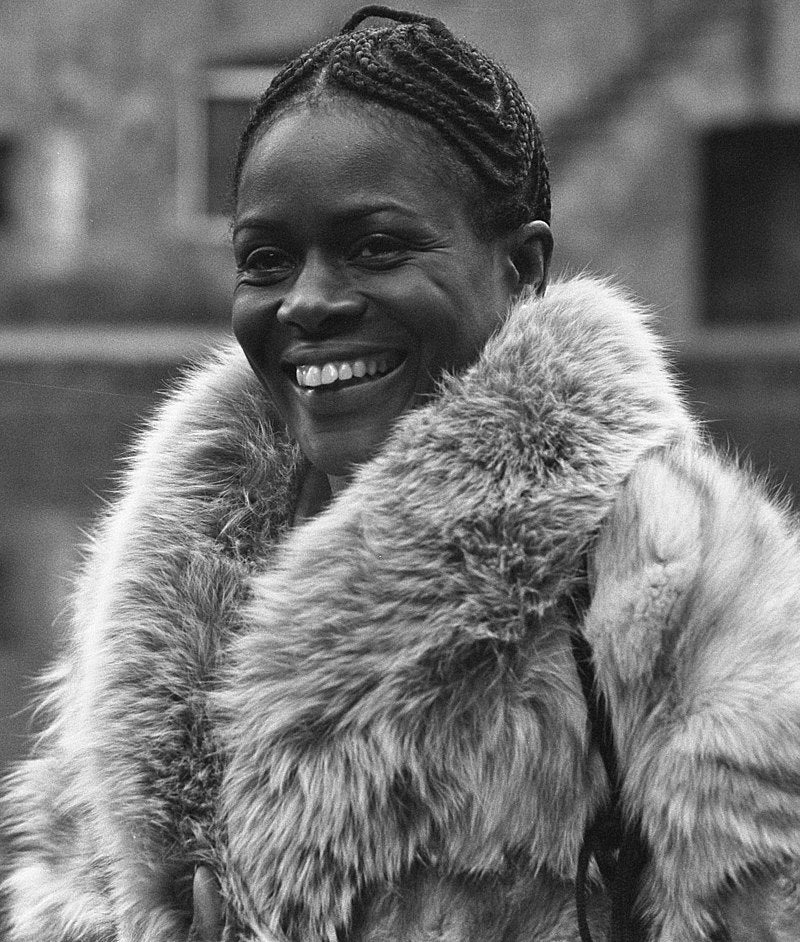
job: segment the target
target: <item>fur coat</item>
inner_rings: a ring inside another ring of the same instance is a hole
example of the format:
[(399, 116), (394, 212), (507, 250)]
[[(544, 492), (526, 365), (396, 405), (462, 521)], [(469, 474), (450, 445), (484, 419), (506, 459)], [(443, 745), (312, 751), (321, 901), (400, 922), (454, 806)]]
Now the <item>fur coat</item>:
[[(578, 938), (572, 883), (584, 830), (607, 796), (608, 782), (588, 734), (587, 711), (571, 651), (570, 632), (582, 630), (592, 646), (598, 683), (610, 702), (627, 815), (638, 819), (652, 852), (642, 891), (654, 941), (704, 940), (727, 921), (733, 939), (800, 939), (800, 909), (792, 873), (800, 854), (800, 556), (796, 526), (753, 480), (712, 453), (684, 409), (645, 317), (618, 292), (591, 279), (575, 279), (518, 304), (470, 371), (446, 379), (430, 404), (404, 416), (381, 452), (320, 517), (290, 528), (305, 465), (238, 351), (227, 349), (193, 372), (169, 399), (137, 446), (118, 499), (99, 526), (74, 598), (73, 629), (42, 706), (49, 720), (32, 755), (13, 775), (5, 802), (15, 850), (6, 886), (11, 942), (174, 942), (188, 935), (192, 869), (207, 862), (221, 878), (229, 940), (450, 942), (572, 942)], [(599, 885), (588, 906), (596, 941), (603, 937), (608, 906)], [(592, 603), (579, 624), (571, 601), (587, 580)]]

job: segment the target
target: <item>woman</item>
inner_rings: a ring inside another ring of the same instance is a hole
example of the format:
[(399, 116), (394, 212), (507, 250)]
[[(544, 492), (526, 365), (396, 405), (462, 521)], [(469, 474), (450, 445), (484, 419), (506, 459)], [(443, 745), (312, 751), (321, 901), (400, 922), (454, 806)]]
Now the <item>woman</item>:
[[(688, 417), (640, 312), (613, 289), (585, 278), (547, 286), (552, 242), (547, 168), (535, 119), (519, 88), (503, 70), (426, 17), (366, 7), (342, 31), (288, 65), (261, 99), (242, 138), (236, 176), (234, 330), (246, 358), (229, 349), (194, 372), (163, 408), (135, 453), (122, 495), (101, 526), (76, 599), (74, 637), (48, 702), (54, 721), (10, 790), (17, 849), (9, 885), (11, 940), (172, 940), (187, 935), (194, 882), (195, 933), (232, 939), (510, 939), (647, 938), (667, 940), (798, 937), (789, 866), (800, 854), (800, 788), (797, 771), (800, 706), (800, 567), (794, 526), (752, 483), (711, 454)], [(364, 29), (370, 14), (392, 22)]]

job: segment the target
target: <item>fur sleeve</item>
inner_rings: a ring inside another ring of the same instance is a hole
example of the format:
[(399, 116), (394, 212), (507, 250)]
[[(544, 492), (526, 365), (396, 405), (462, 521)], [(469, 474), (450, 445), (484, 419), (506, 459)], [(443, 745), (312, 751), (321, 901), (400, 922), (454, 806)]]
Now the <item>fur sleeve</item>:
[[(757, 884), (767, 889), (758, 894), (765, 908), (761, 938), (796, 938), (800, 917), (791, 904), (792, 884), (784, 869), (800, 859), (800, 555), (796, 526), (786, 513), (768, 500), (760, 487), (736, 470), (697, 448), (675, 448), (642, 461), (629, 479), (601, 535), (595, 561), (596, 587), (585, 631), (595, 651), (599, 680), (608, 695), (625, 776), (624, 795), (630, 812), (640, 817), (654, 860), (647, 891), (657, 939), (672, 942), (697, 942), (737, 907), (736, 899)], [(792, 936), (780, 934), (792, 922)]]
[[(5, 830), (13, 866), (5, 882), (6, 936), (9, 942), (112, 942), (117, 938), (109, 888), (109, 862), (100, 849), (102, 845), (94, 830), (95, 817), (92, 798), (86, 788), (85, 763), (69, 745), (58, 721), (54, 720), (43, 736), (33, 756), (16, 770), (6, 783), (3, 801), (7, 819)], [(70, 672), (63, 667), (51, 675), (51, 707), (69, 688)]]

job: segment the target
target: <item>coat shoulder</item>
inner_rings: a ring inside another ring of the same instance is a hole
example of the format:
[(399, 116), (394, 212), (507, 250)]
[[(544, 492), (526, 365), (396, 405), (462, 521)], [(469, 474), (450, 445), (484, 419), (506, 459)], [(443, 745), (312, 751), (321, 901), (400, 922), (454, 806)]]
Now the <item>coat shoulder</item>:
[[(588, 627), (601, 654), (614, 648), (614, 667), (632, 678), (650, 673), (668, 640), (684, 651), (692, 632), (695, 644), (712, 645), (715, 640), (736, 646), (762, 644), (762, 661), (770, 650), (783, 651), (800, 643), (795, 606), (800, 606), (800, 546), (797, 523), (786, 501), (772, 496), (764, 482), (703, 442), (686, 441), (653, 451), (640, 459), (621, 487), (599, 535), (592, 560), (593, 616)], [(626, 620), (630, 627), (621, 637), (618, 628)], [(768, 628), (770, 611), (774, 628)]]
[[(595, 590), (584, 628), (595, 655), (598, 681), (608, 700), (624, 777), (624, 802), (641, 822), (653, 852), (652, 910), (663, 924), (661, 938), (682, 938), (687, 925), (698, 933), (702, 920), (728, 922), (732, 938), (795, 938), (797, 922), (797, 868), (800, 857), (800, 795), (797, 772), (800, 720), (800, 553), (797, 524), (785, 502), (773, 499), (764, 483), (704, 445), (683, 443), (645, 455), (625, 480), (598, 538), (592, 569)], [(754, 823), (752, 806), (770, 810)], [(693, 852), (699, 842), (709, 851), (701, 856)], [(694, 894), (706, 908), (692, 909)]]

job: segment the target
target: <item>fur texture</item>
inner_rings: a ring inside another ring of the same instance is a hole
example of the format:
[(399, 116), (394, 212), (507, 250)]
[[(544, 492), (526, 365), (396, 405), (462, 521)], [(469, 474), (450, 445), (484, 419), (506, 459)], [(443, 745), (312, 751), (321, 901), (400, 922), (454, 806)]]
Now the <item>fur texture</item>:
[(193, 866), (202, 861), (220, 869), (215, 808), (221, 762), (205, 704), (251, 573), (268, 565), (276, 544), (289, 525), (300, 465), (299, 455), (270, 412), (243, 357), (232, 347), (193, 374), (165, 405), (141, 440), (123, 482), (122, 495), (98, 528), (75, 595), (68, 648), (50, 680), (51, 692), (42, 709), (51, 719), (32, 756), (13, 776), (6, 802), (8, 826), (16, 852), (7, 888), (11, 940), (63, 942), (185, 938), (188, 927), (188, 899)]
[[(779, 871), (789, 861), (797, 862), (800, 839), (800, 563), (796, 525), (749, 480), (711, 454), (697, 449), (678, 448), (644, 459), (630, 476), (602, 533), (596, 556), (596, 589), (584, 630), (593, 646), (600, 682), (608, 697), (623, 764), (627, 807), (640, 814), (654, 857), (647, 900), (661, 939), (682, 942), (703, 938), (720, 919), (726, 900), (755, 874)], [(794, 908), (791, 938), (800, 938), (800, 911)]]
[[(601, 763), (588, 746), (586, 713), (570, 652), (571, 595), (580, 584), (584, 554), (590, 549), (594, 599), (584, 627), (595, 649), (599, 680), (611, 699), (630, 813), (640, 815), (654, 851), (647, 898), (658, 940), (699, 940), (750, 892), (775, 939), (800, 938), (789, 876), (772, 876), (800, 856), (800, 650), (800, 588), (797, 538), (789, 518), (700, 444), (640, 312), (616, 291), (582, 278), (518, 304), (473, 369), (447, 381), (431, 405), (405, 416), (382, 452), (324, 514), (288, 533), (303, 464), (236, 351), (226, 351), (191, 377), (164, 408), (137, 450), (120, 499), (101, 527), (76, 596), (73, 637), (47, 705), (53, 719), (33, 756), (15, 775), (7, 802), (15, 835), (15, 866), (8, 884), (12, 941), (161, 940), (186, 937), (190, 873), (198, 862), (209, 862), (222, 877), (230, 939), (264, 939), (274, 932), (305, 942), (346, 935), (355, 941), (577, 940), (571, 882), (585, 823), (606, 795)], [(589, 914), (600, 937), (606, 905), (598, 893)]]

